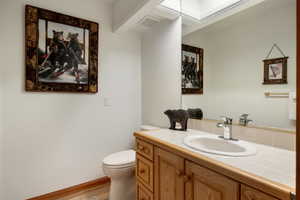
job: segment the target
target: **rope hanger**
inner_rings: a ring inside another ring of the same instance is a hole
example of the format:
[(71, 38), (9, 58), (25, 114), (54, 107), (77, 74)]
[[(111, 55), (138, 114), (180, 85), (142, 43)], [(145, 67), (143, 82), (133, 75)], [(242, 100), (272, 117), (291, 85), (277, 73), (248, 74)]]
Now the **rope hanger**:
[(275, 47), (280, 53), (281, 53), (283, 57), (286, 57), (282, 50), (280, 48), (276, 43), (274, 43), (267, 56), (266, 59), (270, 59), (269, 58)]

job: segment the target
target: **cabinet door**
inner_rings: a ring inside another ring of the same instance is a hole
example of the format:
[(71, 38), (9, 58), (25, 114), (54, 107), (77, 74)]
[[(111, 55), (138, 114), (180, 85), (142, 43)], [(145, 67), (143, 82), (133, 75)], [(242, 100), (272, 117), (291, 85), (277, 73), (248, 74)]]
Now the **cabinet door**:
[(277, 198), (270, 196), (254, 189), (244, 185), (242, 185), (241, 188), (241, 200), (278, 200)]
[(138, 183), (137, 182), (136, 193), (136, 200), (153, 200), (153, 194), (146, 189), (142, 184)]
[(154, 159), (155, 177), (155, 189), (154, 200), (184, 200), (184, 183), (183, 179), (184, 175), (184, 159), (171, 153), (170, 153), (159, 148), (155, 148), (154, 155), (155, 155)]
[(202, 167), (198, 165), (188, 161), (186, 161), (186, 173), (188, 180), (185, 185), (185, 200), (239, 200), (239, 184), (236, 182), (224, 176)]

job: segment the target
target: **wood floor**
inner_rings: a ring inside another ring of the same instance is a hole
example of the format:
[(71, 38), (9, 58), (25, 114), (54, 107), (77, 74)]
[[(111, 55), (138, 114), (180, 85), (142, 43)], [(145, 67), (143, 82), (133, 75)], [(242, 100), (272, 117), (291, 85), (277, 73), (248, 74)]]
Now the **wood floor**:
[(55, 200), (108, 200), (109, 184), (106, 184), (106, 185), (89, 189), (84, 191), (79, 192), (65, 197), (57, 199)]

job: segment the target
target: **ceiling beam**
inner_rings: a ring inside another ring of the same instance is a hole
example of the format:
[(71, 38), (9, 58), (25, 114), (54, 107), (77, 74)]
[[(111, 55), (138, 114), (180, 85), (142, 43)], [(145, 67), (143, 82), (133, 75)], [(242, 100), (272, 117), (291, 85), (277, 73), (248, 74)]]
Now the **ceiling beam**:
[(121, 32), (126, 31), (133, 27), (137, 24), (147, 15), (159, 4), (161, 0), (120, 0), (116, 2), (115, 2), (113, 6), (113, 32)]

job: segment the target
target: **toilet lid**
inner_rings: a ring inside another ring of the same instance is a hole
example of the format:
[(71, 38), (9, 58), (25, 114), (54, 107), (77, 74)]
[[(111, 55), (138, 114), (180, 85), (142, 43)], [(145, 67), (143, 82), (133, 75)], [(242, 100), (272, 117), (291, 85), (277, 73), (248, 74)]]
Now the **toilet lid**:
[(134, 150), (126, 150), (128, 151), (123, 151), (115, 153), (112, 154), (108, 156), (103, 159), (103, 164), (107, 165), (116, 166), (126, 165), (130, 164), (134, 164), (135, 162), (136, 157), (135, 152)]

